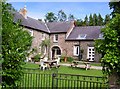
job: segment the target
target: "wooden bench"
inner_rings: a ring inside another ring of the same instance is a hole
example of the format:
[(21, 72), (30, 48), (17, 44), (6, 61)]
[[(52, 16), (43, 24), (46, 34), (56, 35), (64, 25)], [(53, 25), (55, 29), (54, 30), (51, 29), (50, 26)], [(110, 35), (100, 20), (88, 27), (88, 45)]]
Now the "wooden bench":
[(86, 66), (84, 67), (86, 70), (90, 69), (91, 65), (90, 66), (90, 62), (80, 61), (73, 61), (71, 65), (71, 67), (79, 67), (77, 66), (82, 64)]

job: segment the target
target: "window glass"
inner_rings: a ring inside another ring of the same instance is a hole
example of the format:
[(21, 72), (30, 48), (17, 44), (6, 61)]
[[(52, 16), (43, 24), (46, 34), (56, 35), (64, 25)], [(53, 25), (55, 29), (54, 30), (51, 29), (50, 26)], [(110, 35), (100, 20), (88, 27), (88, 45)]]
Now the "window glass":
[(58, 42), (58, 34), (55, 34), (54, 37), (54, 42)]
[(75, 45), (73, 51), (74, 56), (78, 56), (79, 54), (79, 46), (77, 45)]
[(87, 58), (90, 60), (88, 61), (94, 61), (94, 57), (95, 53), (94, 47), (88, 47), (88, 48), (87, 56), (88, 54)]

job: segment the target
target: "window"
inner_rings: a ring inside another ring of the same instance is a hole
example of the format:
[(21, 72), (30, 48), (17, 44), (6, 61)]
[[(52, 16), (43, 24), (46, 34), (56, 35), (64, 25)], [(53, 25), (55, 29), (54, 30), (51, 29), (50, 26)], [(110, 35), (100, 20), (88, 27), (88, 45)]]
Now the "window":
[(54, 37), (54, 42), (58, 42), (58, 34), (55, 34)]
[(79, 45), (75, 45), (74, 48), (73, 52), (74, 56), (78, 56), (79, 54)]
[(87, 34), (79, 34), (77, 38), (78, 39), (86, 39)]
[(101, 34), (103, 33), (99, 34), (99, 38), (97, 39), (103, 39), (103, 34)]
[(89, 60), (90, 61), (94, 61), (95, 51), (94, 47), (88, 47), (88, 50), (87, 57)]
[(29, 31), (31, 36), (33, 36), (33, 30), (31, 30)]
[(42, 33), (42, 39), (40, 40), (45, 40), (45, 33)]

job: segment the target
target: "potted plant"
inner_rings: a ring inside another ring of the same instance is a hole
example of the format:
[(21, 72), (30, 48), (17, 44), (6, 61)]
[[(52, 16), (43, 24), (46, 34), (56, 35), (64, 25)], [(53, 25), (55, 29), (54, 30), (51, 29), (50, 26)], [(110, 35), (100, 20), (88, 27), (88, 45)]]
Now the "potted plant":
[(80, 50), (81, 54), (83, 54), (84, 50), (82, 49)]

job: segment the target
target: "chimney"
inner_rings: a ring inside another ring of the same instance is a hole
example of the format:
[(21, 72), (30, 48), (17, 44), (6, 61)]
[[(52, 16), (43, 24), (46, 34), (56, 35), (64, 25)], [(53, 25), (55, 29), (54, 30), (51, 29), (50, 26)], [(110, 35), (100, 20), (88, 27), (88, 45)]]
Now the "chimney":
[(75, 27), (78, 25), (76, 24), (77, 22), (75, 19), (74, 22), (73, 22)]
[(24, 18), (27, 19), (27, 10), (25, 5), (24, 8), (20, 9), (19, 13), (22, 15), (23, 15)]

